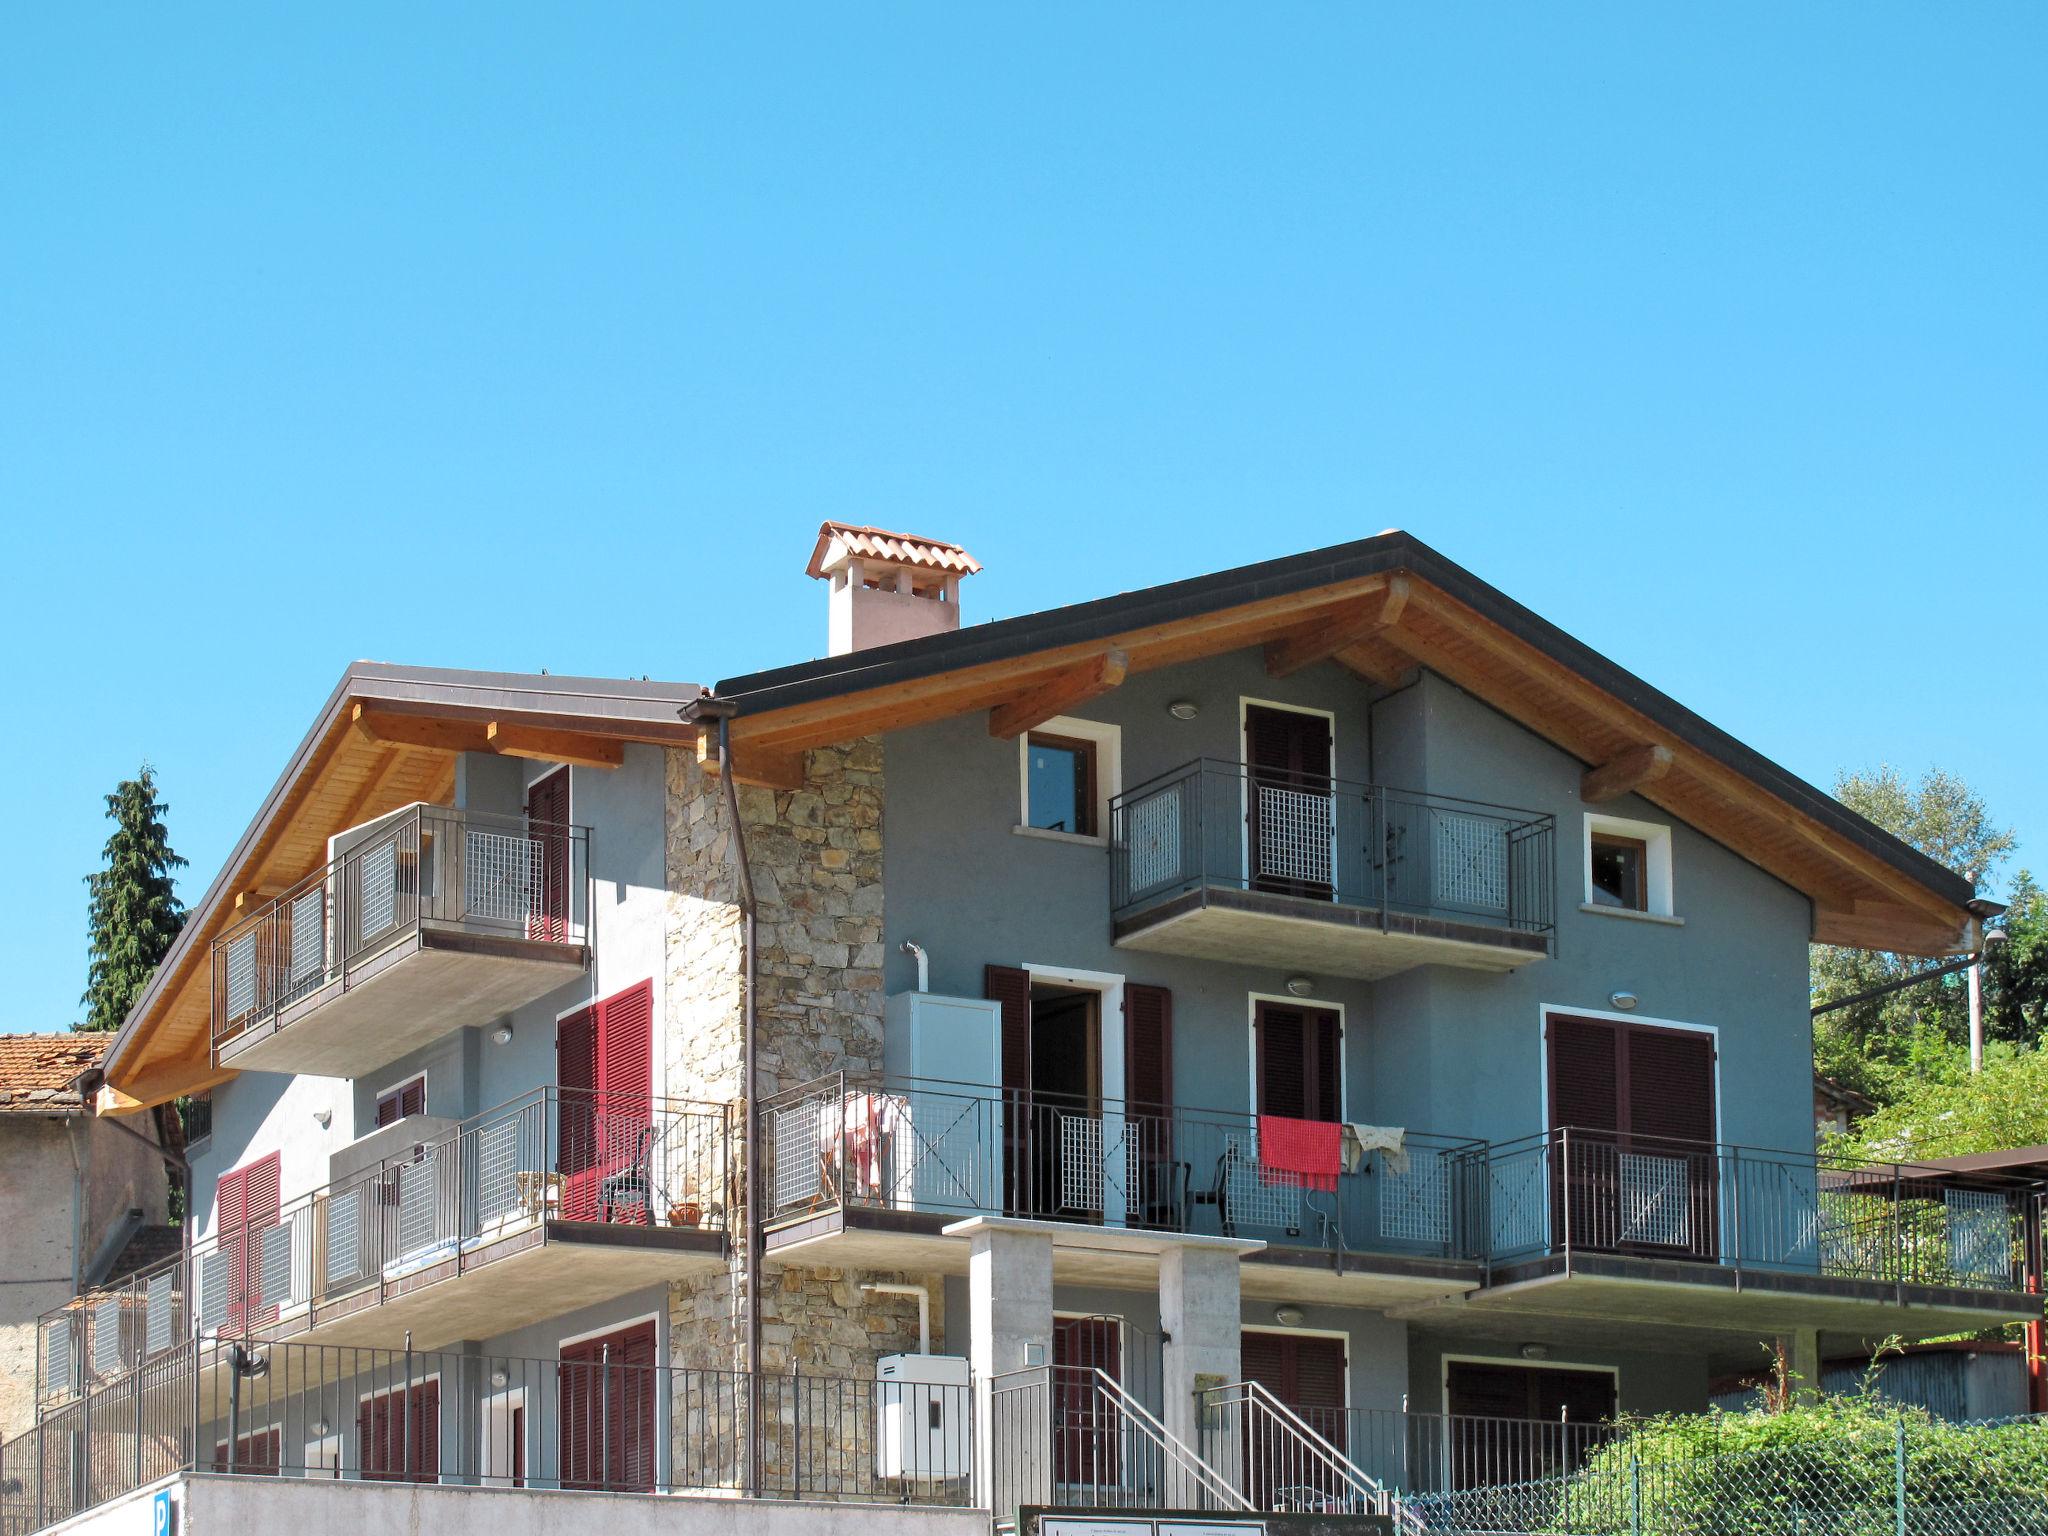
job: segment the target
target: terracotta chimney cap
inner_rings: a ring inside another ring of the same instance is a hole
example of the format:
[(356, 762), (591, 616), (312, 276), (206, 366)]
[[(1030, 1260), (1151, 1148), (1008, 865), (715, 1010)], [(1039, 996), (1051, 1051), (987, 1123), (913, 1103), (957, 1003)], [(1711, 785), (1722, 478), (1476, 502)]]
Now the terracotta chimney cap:
[(862, 559), (924, 568), (963, 575), (977, 573), (983, 568), (960, 544), (830, 520), (821, 524), (816, 546), (807, 567), (807, 575), (821, 579), (849, 559)]

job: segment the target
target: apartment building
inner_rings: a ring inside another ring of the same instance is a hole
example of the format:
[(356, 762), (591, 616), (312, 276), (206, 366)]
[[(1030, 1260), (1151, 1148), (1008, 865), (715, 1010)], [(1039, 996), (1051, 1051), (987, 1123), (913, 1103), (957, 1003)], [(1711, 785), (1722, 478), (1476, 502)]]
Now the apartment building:
[[(2037, 1186), (1996, 1172), (1837, 1165), (1815, 1151), (1806, 949), (1817, 940), (1940, 956), (1972, 950), (1988, 912), (1970, 886), (1403, 533), (984, 625), (960, 623), (973, 557), (957, 545), (828, 522), (807, 569), (825, 587), (830, 655), (712, 686), (353, 665), (334, 689), (110, 1051), (96, 1105), (111, 1116), (210, 1091), (213, 1134), (192, 1150), (194, 1242), (178, 1260), (52, 1320), (68, 1367), (38, 1383), (49, 1416), (130, 1380), (136, 1439), (218, 1468), (573, 1489), (690, 1489), (1025, 1505), (1338, 1504), (1567, 1466), (1617, 1413), (1706, 1409), (1711, 1385), (1779, 1347), (1815, 1382), (1822, 1358), (2039, 1317)], [(180, 1349), (185, 1371), (155, 1399), (145, 1373)]]

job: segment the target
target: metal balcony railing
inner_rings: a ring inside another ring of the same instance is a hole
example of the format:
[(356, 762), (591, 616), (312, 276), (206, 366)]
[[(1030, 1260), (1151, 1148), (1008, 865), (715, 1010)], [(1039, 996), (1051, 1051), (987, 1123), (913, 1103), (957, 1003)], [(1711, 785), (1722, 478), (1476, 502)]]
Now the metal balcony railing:
[(831, 1210), (860, 1207), (957, 1215), (1000, 1214), (1167, 1231), (1254, 1238), (1345, 1253), (1460, 1259), (1484, 1256), (1473, 1196), (1484, 1170), (1483, 1142), (1409, 1133), (1400, 1152), (1362, 1151), (1331, 1189), (1319, 1189), (1260, 1160), (1258, 1117), (1242, 1112), (1153, 1107), (920, 1080), (863, 1080), (841, 1074), (804, 1085), (763, 1103), (768, 1221), (789, 1221)]
[(448, 1264), (456, 1274), (473, 1265), (493, 1243), (559, 1222), (622, 1223), (724, 1231), (729, 1213), (730, 1119), (726, 1107), (544, 1088), (464, 1122), (432, 1142), (386, 1157), (283, 1205), (276, 1215), (212, 1233), (169, 1261), (43, 1315), (38, 1324), (38, 1402), (45, 1407), (66, 1401), (161, 1357), (193, 1337), (260, 1335), (336, 1301), (375, 1291), (380, 1301), (409, 1278)]
[(583, 944), (588, 920), (588, 828), (419, 804), (370, 825), (353, 846), (214, 940), (212, 951), (212, 1039), (215, 1050), (335, 984), (346, 987), (354, 974), (425, 928), (569, 945)]
[(1573, 1253), (1646, 1257), (1883, 1283), (2002, 1292), (2024, 1291), (2030, 1220), (2038, 1186), (2027, 1179), (1894, 1164), (1872, 1164), (1816, 1153), (1794, 1153), (1567, 1128), (1486, 1149), (1484, 1191), (1490, 1255), (1496, 1265)]
[(1119, 917), (1204, 885), (1313, 898), (1348, 906), (1547, 936), (1555, 922), (1555, 820), (1548, 814), (1345, 780), (1274, 773), (1216, 759), (1198, 759), (1118, 795), (1111, 803), (1111, 909)]
[[(546, 1358), (202, 1339), (185, 1341), (120, 1382), (99, 1386), (0, 1446), (0, 1536), (25, 1536), (180, 1470), (242, 1475), (621, 1493), (702, 1492), (790, 1499), (962, 1505), (972, 1502), (974, 1386), (673, 1367), (603, 1349), (595, 1357)], [(749, 1487), (749, 1442), (759, 1444), (758, 1481)]]

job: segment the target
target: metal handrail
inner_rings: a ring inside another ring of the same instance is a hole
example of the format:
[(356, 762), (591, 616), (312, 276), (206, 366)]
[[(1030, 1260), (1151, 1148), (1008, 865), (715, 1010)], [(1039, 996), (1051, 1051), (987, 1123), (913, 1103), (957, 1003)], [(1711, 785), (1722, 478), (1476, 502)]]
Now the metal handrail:
[(1425, 916), (1554, 940), (1556, 820), (1552, 814), (1465, 798), (1318, 775), (1273, 774), (1239, 762), (1199, 757), (1119, 793), (1110, 801), (1110, 907), (1120, 917), (1206, 885), (1320, 899), (1340, 906)]
[[(1351, 1512), (1387, 1513), (1390, 1490), (1354, 1464), (1348, 1457), (1259, 1381), (1247, 1380), (1208, 1389), (1200, 1394), (1205, 1453), (1213, 1427), (1219, 1441), (1233, 1433), (1243, 1435), (1248, 1462), (1243, 1471), (1249, 1500), (1254, 1491), (1283, 1495), (1296, 1490), (1311, 1492), (1318, 1503), (1331, 1500), (1324, 1483), (1333, 1482), (1343, 1490), (1334, 1500)], [(1263, 1487), (1275, 1467), (1274, 1448), (1261, 1431), (1268, 1422), (1275, 1426), (1283, 1443), (1278, 1458), (1293, 1480), (1277, 1489)], [(1211, 1463), (1222, 1458), (1217, 1452), (1206, 1456)], [(1235, 1426), (1231, 1409), (1238, 1410)]]

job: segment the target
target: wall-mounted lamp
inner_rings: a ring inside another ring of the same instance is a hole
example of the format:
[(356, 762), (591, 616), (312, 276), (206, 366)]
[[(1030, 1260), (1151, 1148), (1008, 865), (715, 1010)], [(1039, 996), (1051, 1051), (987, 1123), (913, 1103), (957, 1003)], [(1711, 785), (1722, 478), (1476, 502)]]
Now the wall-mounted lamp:
[(1632, 1011), (1637, 1007), (1638, 1001), (1636, 994), (1626, 991), (1617, 991), (1610, 994), (1609, 1002), (1614, 1009), (1621, 1011)]
[(1298, 975), (1286, 979), (1285, 988), (1290, 995), (1306, 998), (1315, 991), (1315, 983), (1312, 977)]
[(1275, 1308), (1274, 1314), (1275, 1322), (1284, 1327), (1297, 1327), (1303, 1322), (1305, 1314), (1300, 1307), (1292, 1305), (1281, 1305)]
[(311, 1434), (316, 1437), (325, 1437), (330, 1433), (332, 1427), (329, 1421), (323, 1418), (314, 1420), (308, 1427)]
[(1196, 700), (1180, 698), (1170, 702), (1167, 707), (1168, 714), (1176, 720), (1188, 721), (1197, 717), (1201, 708)]
[(500, 1046), (508, 1045), (514, 1037), (514, 1027), (508, 1022), (501, 1022), (491, 1031), (491, 1038), (494, 1043)]
[(331, 1127), (332, 1113), (330, 1109), (322, 1108), (313, 1112), (313, 1119), (323, 1130)]
[(502, 1389), (508, 1385), (509, 1375), (506, 1369), (501, 1365), (492, 1369), (489, 1378), (491, 1386), (495, 1389)]
[(1518, 1352), (1521, 1358), (1532, 1361), (1546, 1360), (1550, 1354), (1550, 1346), (1537, 1342), (1529, 1342), (1521, 1345)]

